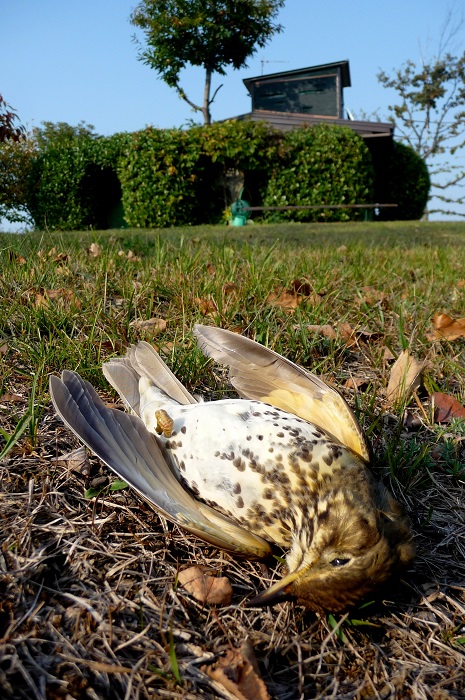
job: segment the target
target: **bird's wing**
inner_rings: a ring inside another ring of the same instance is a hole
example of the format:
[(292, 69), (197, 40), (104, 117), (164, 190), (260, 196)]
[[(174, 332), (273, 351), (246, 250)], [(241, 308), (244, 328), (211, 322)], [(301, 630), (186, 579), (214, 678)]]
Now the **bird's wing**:
[(170, 467), (154, 435), (149, 433), (139, 418), (105, 406), (91, 385), (75, 373), (65, 370), (60, 377), (50, 376), (50, 394), (56, 410), (64, 422), (88, 448), (161, 513), (171, 521), (202, 539), (223, 549), (251, 557), (266, 557), (271, 551), (270, 545), (263, 539), (250, 533), (219, 512), (198, 501), (185, 490)]
[(103, 364), (103, 372), (108, 381), (119, 394), (126, 406), (130, 407), (139, 416), (139, 377), (143, 376), (147, 378), (166, 395), (180, 404), (197, 403), (194, 398), (180, 382), (166, 365), (152, 346), (144, 341), (140, 341), (137, 345), (129, 347), (124, 357), (111, 359)]
[(371, 454), (370, 447), (358, 422), (355, 415), (345, 400), (337, 390), (328, 385), (317, 376), (306, 371), (280, 355), (254, 341), (233, 332), (218, 328), (196, 324), (193, 329), (199, 346), (204, 354), (229, 367), (230, 381), (241, 397), (265, 402), (294, 414), (319, 427), (368, 462)]

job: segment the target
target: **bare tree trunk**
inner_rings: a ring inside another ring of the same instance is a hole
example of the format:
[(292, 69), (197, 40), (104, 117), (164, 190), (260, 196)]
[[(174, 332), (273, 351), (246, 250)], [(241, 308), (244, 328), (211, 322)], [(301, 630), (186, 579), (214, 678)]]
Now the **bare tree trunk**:
[(206, 74), (204, 90), (204, 97), (202, 111), (203, 116), (205, 125), (211, 125), (210, 100), (211, 82), (212, 72), (208, 67), (206, 70)]

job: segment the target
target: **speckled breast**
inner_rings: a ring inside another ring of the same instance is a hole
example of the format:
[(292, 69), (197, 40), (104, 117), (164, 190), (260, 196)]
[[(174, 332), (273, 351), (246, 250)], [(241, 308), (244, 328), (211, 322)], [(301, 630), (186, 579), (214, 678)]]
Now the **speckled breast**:
[(341, 469), (354, 462), (354, 455), (315, 426), (297, 417), (263, 403), (238, 399), (231, 399), (187, 406), (168, 405), (164, 408), (173, 421), (173, 427), (169, 438), (160, 436), (182, 478), (193, 493), (210, 505), (218, 508), (254, 532), (284, 547), (290, 545), (292, 534), (314, 515), (320, 487), (332, 480)]

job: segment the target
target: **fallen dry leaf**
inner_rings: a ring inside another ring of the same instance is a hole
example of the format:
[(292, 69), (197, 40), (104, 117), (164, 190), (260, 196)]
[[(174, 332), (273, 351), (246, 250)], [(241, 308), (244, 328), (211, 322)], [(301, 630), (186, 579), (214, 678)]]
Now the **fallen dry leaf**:
[(244, 646), (240, 649), (229, 649), (214, 665), (206, 667), (202, 667), (202, 670), (213, 680), (220, 684), (228, 691), (234, 695), (239, 700), (269, 700), (269, 695), (264, 682), (259, 675), (256, 664), (250, 658), (250, 650)]
[(387, 402), (392, 405), (402, 401), (406, 401), (410, 394), (419, 386), (421, 379), (420, 375), (425, 363), (420, 361), (410, 354), (409, 350), (405, 349), (399, 356), (391, 369), (386, 395)]
[(71, 289), (61, 288), (56, 289), (45, 289), (35, 294), (35, 305), (37, 308), (48, 307), (51, 301), (66, 306), (73, 307), (77, 309), (81, 308), (81, 302)]
[(232, 597), (232, 587), (227, 577), (216, 577), (208, 574), (208, 568), (197, 566), (193, 566), (178, 572), (178, 582), (199, 602), (211, 605), (220, 605), (225, 606), (230, 605)]
[(69, 469), (85, 476), (89, 475), (91, 470), (86, 448), (82, 446), (64, 455), (58, 457), (56, 461), (65, 462)]
[(313, 332), (318, 333), (326, 337), (334, 340), (337, 336), (335, 329), (329, 324), (325, 324), (323, 325), (307, 325), (306, 328), (309, 332)]
[(465, 407), (453, 396), (440, 392), (436, 392), (432, 394), (431, 399), (434, 409), (434, 421), (437, 423), (446, 423), (455, 418), (465, 418)]
[(360, 341), (366, 342), (371, 339), (377, 338), (379, 337), (379, 333), (367, 331), (360, 329), (355, 330), (348, 322), (341, 322), (334, 327), (330, 324), (318, 325), (309, 325), (306, 327), (308, 331), (320, 334), (328, 338), (333, 339), (338, 338), (344, 342), (349, 348), (355, 345)]
[(354, 375), (348, 378), (344, 384), (345, 388), (357, 390), (360, 388), (368, 386), (370, 380), (367, 377)]
[(209, 299), (196, 297), (194, 300), (195, 305), (199, 308), (200, 312), (205, 316), (212, 313), (216, 313), (218, 309), (216, 304), (213, 300)]
[(9, 403), (18, 403), (24, 401), (24, 397), (18, 394), (14, 393), (4, 393), (0, 398), (0, 403), (4, 403), (2, 404)]
[(271, 305), (279, 307), (286, 311), (293, 311), (303, 302), (303, 297), (294, 291), (288, 292), (290, 291), (279, 289), (275, 292), (271, 292), (267, 297), (266, 302)]
[(156, 335), (166, 330), (167, 324), (166, 320), (158, 317), (154, 317), (146, 320), (140, 319), (133, 320), (129, 325), (133, 328), (139, 331), (144, 331), (152, 335)]
[(310, 296), (314, 291), (312, 286), (310, 282), (305, 278), (297, 278), (292, 281), (290, 286), (293, 291), (298, 294), (305, 296)]
[(372, 286), (365, 286), (360, 289), (361, 296), (356, 297), (356, 302), (359, 304), (364, 303), (369, 306), (372, 306), (378, 303), (383, 304), (387, 299), (387, 294), (379, 290)]
[(9, 252), (8, 250), (8, 255), (10, 262), (14, 262), (20, 265), (22, 265), (26, 264), (27, 260), (21, 255), (10, 250)]
[(383, 356), (384, 360), (388, 361), (391, 360), (395, 360), (395, 356), (390, 349), (386, 346), (384, 346), (383, 349)]
[(128, 250), (127, 253), (122, 250), (118, 250), (118, 255), (119, 257), (123, 257), (128, 260), (132, 262), (137, 262), (141, 261), (141, 257), (135, 254), (134, 254), (132, 250)]
[(445, 313), (436, 313), (433, 317), (432, 321), (433, 325), (433, 332), (427, 336), (427, 339), (431, 341), (438, 339), (442, 339), (453, 340), (458, 338), (465, 337), (465, 318), (458, 319), (454, 320), (451, 316)]
[(239, 290), (238, 286), (235, 283), (231, 282), (226, 282), (223, 286), (223, 294), (226, 296), (237, 293)]
[(90, 257), (98, 257), (101, 253), (101, 247), (95, 242), (93, 242), (86, 251)]

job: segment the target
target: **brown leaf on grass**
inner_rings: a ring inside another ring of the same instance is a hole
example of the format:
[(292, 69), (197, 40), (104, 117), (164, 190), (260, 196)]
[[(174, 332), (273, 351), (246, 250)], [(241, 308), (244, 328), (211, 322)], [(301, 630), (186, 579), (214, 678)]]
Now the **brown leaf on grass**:
[(201, 668), (210, 678), (220, 684), (228, 691), (240, 700), (269, 700), (270, 698), (264, 682), (259, 675), (254, 657), (250, 660), (250, 651), (245, 648), (246, 642), (241, 649), (229, 649), (214, 665)]
[(91, 469), (86, 449), (84, 446), (82, 446), (64, 455), (58, 456), (57, 461), (66, 463), (69, 469), (82, 475), (87, 477), (90, 473)]
[(207, 273), (213, 277), (216, 275), (216, 267), (210, 262), (206, 264), (206, 269)]
[(9, 347), (8, 343), (5, 340), (4, 342), (0, 342), (0, 356), (5, 356), (8, 351)]
[(271, 305), (279, 307), (286, 311), (293, 312), (302, 302), (304, 298), (293, 291), (291, 292), (278, 288), (276, 292), (272, 292), (267, 296), (266, 302)]
[(19, 403), (23, 401), (24, 401), (24, 397), (18, 394), (14, 393), (4, 393), (0, 398), (0, 403), (6, 404), (10, 404)]
[(346, 380), (345, 385), (344, 383), (345, 388), (357, 390), (368, 385), (370, 381), (366, 376), (361, 376), (353, 375)]
[(377, 304), (383, 304), (387, 299), (388, 295), (384, 292), (379, 290), (372, 286), (364, 286), (360, 288), (360, 295), (356, 299), (356, 303), (359, 305), (364, 303), (369, 306), (373, 306)]
[(137, 262), (141, 261), (142, 258), (134, 253), (131, 249), (126, 252), (122, 250), (118, 250), (118, 255), (119, 257), (123, 257), (128, 260), (132, 262)]
[(440, 392), (434, 392), (431, 397), (431, 401), (434, 408), (434, 421), (437, 423), (446, 423), (455, 418), (465, 418), (465, 407), (453, 396)]
[(102, 250), (100, 245), (98, 243), (94, 242), (86, 249), (86, 251), (90, 257), (97, 257), (101, 254)]
[(395, 357), (391, 350), (386, 346), (384, 346), (383, 349), (383, 359), (387, 361), (396, 359), (395, 358)]
[(406, 400), (413, 391), (420, 385), (421, 379), (421, 372), (424, 366), (423, 362), (412, 356), (408, 350), (404, 350), (399, 356), (391, 369), (386, 395), (387, 402), (392, 405)]
[(239, 288), (235, 283), (231, 282), (226, 282), (223, 286), (223, 294), (226, 296), (237, 293), (239, 290)]
[(205, 316), (209, 314), (216, 313), (218, 309), (216, 304), (213, 300), (204, 298), (195, 297), (193, 301), (195, 305), (199, 308), (200, 312)]
[(431, 341), (438, 339), (442, 339), (453, 340), (458, 338), (465, 337), (465, 318), (455, 319), (455, 320), (449, 315), (445, 313), (436, 313), (433, 317), (432, 321), (433, 325), (433, 332), (428, 335), (427, 339)]
[(349, 347), (356, 345), (361, 341), (366, 342), (379, 337), (379, 333), (359, 329), (355, 330), (348, 322), (340, 322), (335, 327), (329, 324), (319, 325), (309, 325), (306, 327), (308, 331), (320, 334), (328, 338), (333, 339), (339, 338), (342, 341)]
[(48, 307), (52, 301), (53, 302), (68, 307), (81, 308), (81, 302), (71, 289), (63, 288), (59, 288), (57, 289), (43, 289), (42, 291), (35, 294), (35, 305), (37, 308)]
[(154, 317), (146, 320), (140, 319), (133, 320), (129, 325), (133, 328), (139, 331), (143, 331), (149, 333), (154, 336), (166, 330), (167, 322), (164, 318)]
[(297, 294), (305, 296), (310, 296), (314, 291), (312, 286), (310, 282), (305, 278), (295, 278), (291, 283), (290, 288)]
[(8, 253), (8, 257), (10, 262), (14, 262), (20, 265), (24, 265), (27, 262), (25, 258), (21, 255), (9, 249)]
[(325, 324), (321, 325), (307, 325), (306, 328), (309, 332), (312, 332), (320, 334), (328, 338), (333, 339), (337, 338), (337, 334), (334, 328), (329, 324)]
[(284, 310), (290, 312), (294, 311), (304, 300), (314, 305), (319, 305), (322, 301), (322, 296), (314, 292), (312, 287), (308, 280), (304, 278), (297, 278), (291, 282), (290, 287), (286, 289), (281, 286), (276, 287), (274, 291), (269, 294), (266, 300), (268, 304), (280, 307)]
[(207, 567), (193, 566), (178, 572), (178, 582), (197, 600), (202, 603), (225, 606), (230, 605), (232, 597), (232, 587), (227, 577), (217, 577), (209, 575)]

